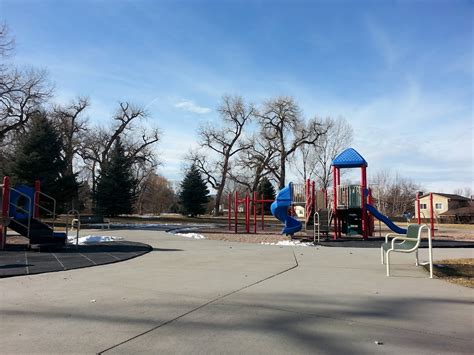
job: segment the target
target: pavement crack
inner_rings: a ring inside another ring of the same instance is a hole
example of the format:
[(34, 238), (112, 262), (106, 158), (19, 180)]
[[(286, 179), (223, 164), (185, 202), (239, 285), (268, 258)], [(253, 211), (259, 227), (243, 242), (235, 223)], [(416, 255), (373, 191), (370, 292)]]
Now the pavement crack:
[(299, 267), (299, 265), (293, 246), (292, 250), (295, 263), (294, 265), (279, 272), (273, 274), (264, 278), (242, 287), (238, 289), (213, 299), (178, 316), (174, 318), (160, 324), (137, 335), (123, 341), (108, 348), (97, 353), (98, 354), (102, 354), (136, 339), (154, 331), (158, 329), (174, 322), (188, 315), (206, 307), (225, 298), (240, 292), (244, 290), (259, 284), (283, 274), (295, 269)]

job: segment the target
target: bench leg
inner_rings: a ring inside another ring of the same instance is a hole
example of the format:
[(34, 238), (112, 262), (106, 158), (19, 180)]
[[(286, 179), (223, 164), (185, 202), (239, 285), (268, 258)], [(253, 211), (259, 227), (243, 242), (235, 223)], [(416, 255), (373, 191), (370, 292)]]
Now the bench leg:
[(385, 263), (384, 256), (384, 250), (382, 246), (381, 249), (381, 264), (383, 265)]
[(387, 275), (389, 278), (390, 274), (390, 267), (389, 254), (391, 250), (388, 250), (386, 253), (386, 267)]
[(415, 257), (416, 261), (415, 265), (418, 266), (419, 266), (418, 250), (419, 249), (416, 249), (415, 252)]

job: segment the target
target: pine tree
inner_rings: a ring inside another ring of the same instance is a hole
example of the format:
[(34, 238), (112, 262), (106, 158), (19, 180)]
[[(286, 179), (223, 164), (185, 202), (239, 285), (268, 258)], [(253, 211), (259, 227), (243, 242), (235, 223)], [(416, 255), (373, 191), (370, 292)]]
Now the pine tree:
[(181, 208), (182, 214), (194, 217), (200, 214), (204, 214), (206, 210), (206, 205), (210, 199), (208, 198), (209, 191), (204, 180), (196, 167), (193, 164), (188, 171), (180, 186), (181, 190), (179, 194), (179, 201)]
[[(267, 200), (275, 200), (276, 194), (276, 192), (272, 184), (268, 178), (264, 177), (263, 177), (257, 189), (257, 197), (260, 199), (263, 193), (263, 198)], [(270, 213), (270, 209), (271, 203), (265, 203), (265, 207), (264, 211), (267, 213)]]
[(122, 214), (130, 214), (133, 210), (133, 205), (136, 199), (135, 192), (135, 188), (137, 183), (133, 176), (132, 171), (131, 161), (126, 157), (124, 149), (119, 138), (112, 149), (109, 160), (104, 163), (98, 179), (96, 197), (96, 212), (103, 215), (112, 216), (116, 216)]
[[(77, 191), (77, 184), (75, 176), (64, 177), (64, 173), (66, 168), (66, 163), (62, 157), (62, 143), (59, 135), (50, 122), (44, 112), (36, 112), (32, 118), (30, 127), (26, 134), (20, 137), (10, 168), (11, 175), (15, 183), (20, 183), (33, 186), (36, 179), (41, 182), (41, 191), (51, 196), (56, 199), (56, 207), (58, 212), (63, 211), (63, 206), (66, 201), (70, 201)], [(41, 204), (46, 206), (47, 208), (52, 209), (47, 199), (43, 199)]]

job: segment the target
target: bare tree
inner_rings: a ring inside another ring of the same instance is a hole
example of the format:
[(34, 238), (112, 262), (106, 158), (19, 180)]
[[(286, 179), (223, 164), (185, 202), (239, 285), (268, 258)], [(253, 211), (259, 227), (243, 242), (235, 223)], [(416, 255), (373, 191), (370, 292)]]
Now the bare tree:
[(157, 215), (169, 210), (173, 204), (175, 204), (177, 200), (176, 195), (173, 189), (171, 182), (164, 177), (151, 172), (143, 182), (143, 187), (141, 190), (137, 200), (137, 210), (139, 214), (150, 213)]
[(18, 135), (24, 132), (27, 125), (33, 115), (40, 110), (42, 105), (50, 98), (52, 92), (52, 88), (47, 79), (47, 75), (45, 71), (34, 69), (25, 69), (21, 70), (13, 67), (3, 60), (12, 54), (14, 47), (14, 41), (9, 34), (7, 26), (4, 24), (0, 26), (0, 171), (4, 170), (14, 149), (12, 148), (16, 142)]
[(256, 191), (258, 186), (263, 178), (270, 176), (277, 170), (279, 161), (277, 151), (273, 141), (266, 140), (262, 137), (253, 135), (246, 144), (248, 148), (240, 152), (232, 170), (229, 171), (229, 178), (239, 184), (245, 186), (248, 191)]
[(24, 71), (15, 70), (4, 71), (0, 77), (0, 141), (4, 139), (9, 133), (25, 127), (34, 112), (38, 111), (41, 105), (45, 103), (50, 98), (53, 90), (47, 81), (47, 76), (46, 72), (32, 69)]
[(222, 126), (211, 125), (201, 126), (199, 130), (200, 142), (204, 149), (197, 151), (193, 151), (188, 155), (188, 159), (193, 163), (203, 175), (206, 180), (216, 191), (216, 195), (214, 207), (214, 215), (219, 214), (222, 195), (229, 172), (231, 168), (231, 160), (240, 152), (249, 148), (249, 143), (241, 140), (244, 127), (251, 119), (255, 112), (253, 105), (246, 105), (241, 97), (237, 96), (232, 97), (228, 96), (224, 96), (221, 104), (218, 109), (222, 122)]
[(473, 197), (472, 188), (468, 186), (463, 187), (465, 188), (458, 188), (453, 191), (453, 194), (460, 195), (458, 196), (463, 196), (468, 198), (472, 198)]
[(309, 159), (314, 163), (315, 170), (313, 172), (316, 177), (321, 189), (329, 189), (332, 179), (332, 174), (331, 163), (342, 151), (351, 145), (353, 137), (353, 130), (350, 124), (343, 118), (336, 119), (330, 118), (326, 118), (324, 122), (325, 127), (327, 127), (327, 132), (321, 139), (316, 146), (316, 150), (314, 156)]
[(14, 47), (14, 39), (10, 36), (8, 26), (4, 23), (0, 25), (0, 58), (2, 58), (6, 57), (13, 51)]
[(382, 170), (377, 173), (372, 180), (373, 182), (371, 185), (372, 195), (377, 204), (377, 208), (384, 214), (390, 216), (398, 216), (407, 211), (414, 212), (414, 204), (416, 192), (420, 190), (419, 185), (413, 183), (410, 179), (394, 174), (389, 170)]
[(113, 124), (111, 128), (99, 127), (90, 129), (84, 137), (80, 151), (80, 154), (90, 175), (90, 179), (92, 183), (92, 192), (96, 192), (96, 187), (98, 172), (103, 168), (103, 164), (107, 161), (112, 147), (115, 141), (120, 137), (127, 156), (132, 162), (137, 179), (139, 182), (138, 187), (142, 186), (141, 181), (146, 178), (150, 171), (156, 167), (158, 162), (152, 148), (153, 145), (158, 142), (161, 136), (158, 128), (148, 129), (139, 126), (135, 127), (134, 123), (147, 117), (145, 110), (139, 107), (132, 105), (127, 102), (121, 102), (114, 118)]
[(286, 166), (289, 157), (295, 153), (299, 148), (305, 145), (315, 145), (322, 135), (326, 133), (324, 126), (315, 118), (310, 120), (306, 123), (301, 116), (301, 112), (298, 106), (291, 97), (278, 97), (266, 102), (262, 111), (259, 115), (259, 119), (263, 136), (269, 141), (273, 142), (276, 148), (279, 159), (279, 170), (273, 172), (278, 182), (280, 190), (285, 186), (286, 174)]
[(52, 119), (55, 126), (62, 138), (64, 154), (64, 159), (67, 164), (65, 175), (74, 175), (74, 160), (79, 153), (81, 148), (81, 142), (85, 133), (86, 133), (88, 120), (83, 116), (84, 112), (90, 104), (88, 97), (79, 97), (67, 105), (55, 105), (52, 110)]

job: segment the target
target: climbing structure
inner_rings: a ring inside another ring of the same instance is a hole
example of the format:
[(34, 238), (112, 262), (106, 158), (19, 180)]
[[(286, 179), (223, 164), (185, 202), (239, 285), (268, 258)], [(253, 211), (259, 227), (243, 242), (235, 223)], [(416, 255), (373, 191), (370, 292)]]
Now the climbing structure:
[[(332, 162), (333, 174), (333, 205), (334, 239), (340, 237), (342, 233), (347, 235), (356, 234), (361, 234), (365, 240), (368, 236), (373, 234), (374, 226), (374, 217), (378, 219), (393, 231), (400, 234), (406, 234), (406, 229), (399, 227), (388, 218), (378, 211), (372, 204), (372, 198), (370, 189), (367, 183), (367, 170), (368, 164), (364, 158), (353, 148), (348, 148), (337, 156)], [(361, 172), (361, 181), (360, 185), (341, 185), (340, 178), (341, 174), (341, 170), (347, 168), (360, 168)]]

